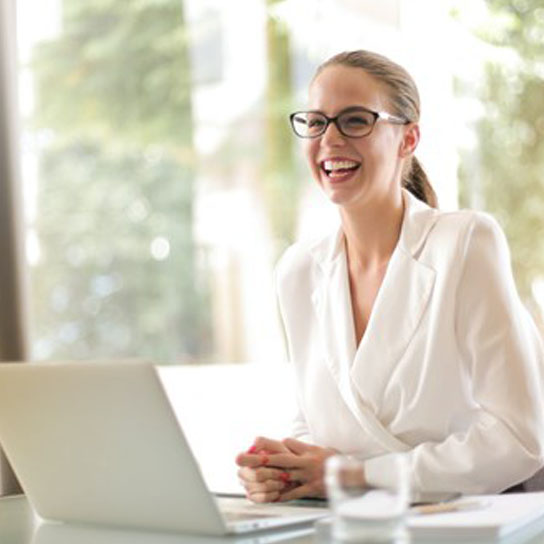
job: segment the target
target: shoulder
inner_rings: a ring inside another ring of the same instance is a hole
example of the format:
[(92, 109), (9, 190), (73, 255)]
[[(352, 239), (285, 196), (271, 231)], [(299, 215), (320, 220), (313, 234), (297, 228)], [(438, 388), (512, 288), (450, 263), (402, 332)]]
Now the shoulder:
[(437, 270), (441, 270), (448, 275), (463, 277), (485, 289), (496, 283), (495, 279), (501, 283), (510, 285), (512, 281), (511, 276), (511, 263), (510, 252), (505, 234), (498, 222), (492, 215), (484, 212), (472, 210), (458, 210), (460, 211), (438, 213), (434, 227), (429, 234), (427, 242), (420, 259)]
[(305, 286), (309, 284), (309, 279), (312, 275), (312, 269), (313, 265), (310, 248), (308, 244), (297, 242), (286, 249), (276, 265), (275, 272), (275, 280), (276, 292), (280, 301), (288, 301), (298, 297), (301, 291), (300, 286)]
[(309, 275), (315, 263), (312, 252), (315, 243), (307, 242), (296, 242), (286, 249), (278, 261), (276, 268), (276, 278), (279, 283), (286, 281), (289, 277), (301, 277)]
[(496, 219), (491, 215), (485, 212), (467, 209), (452, 211), (443, 211), (424, 208), (412, 214), (408, 230), (412, 238), (406, 237), (406, 245), (413, 256), (421, 262), (437, 269), (453, 267), (457, 269), (466, 259), (477, 260), (495, 261), (499, 260), (505, 264), (509, 261), (509, 251), (505, 236)]
[(278, 262), (275, 269), (276, 281), (279, 286), (289, 283), (295, 283), (300, 285), (301, 280), (311, 284), (319, 264), (328, 261), (331, 257), (338, 249), (338, 243), (340, 231), (335, 231), (323, 236), (310, 240), (300, 241), (295, 243), (285, 250)]
[(447, 212), (437, 212), (434, 228), (429, 232), (429, 240), (442, 242), (449, 241), (453, 245), (457, 246), (460, 251), (465, 252), (475, 248), (478, 249), (488, 246), (502, 246), (506, 245), (506, 239), (503, 231), (496, 219), (491, 215), (485, 212), (473, 210), (464, 209), (462, 210)]
[(486, 247), (493, 246), (497, 247), (506, 245), (506, 238), (503, 231), (498, 222), (491, 214), (485, 212), (473, 210), (461, 210), (454, 212), (448, 212), (440, 214), (439, 219), (436, 226), (439, 231), (449, 233), (458, 237), (461, 247), (466, 251), (473, 249), (483, 249)]
[(449, 255), (453, 257), (458, 255), (458, 251), (465, 251), (469, 242), (486, 244), (486, 239), (491, 241), (504, 240), (504, 235), (496, 220), (489, 214), (481, 211), (466, 209), (451, 211), (444, 211), (430, 207), (409, 194), (405, 192), (404, 196), (406, 209), (401, 238), (401, 244), (409, 253), (416, 257), (422, 254), (432, 255), (436, 253), (439, 258)]
[(309, 268), (312, 260), (310, 248), (309, 244), (301, 242), (296, 242), (286, 249), (278, 261), (276, 268), (276, 276), (280, 279), (294, 272), (303, 272)]

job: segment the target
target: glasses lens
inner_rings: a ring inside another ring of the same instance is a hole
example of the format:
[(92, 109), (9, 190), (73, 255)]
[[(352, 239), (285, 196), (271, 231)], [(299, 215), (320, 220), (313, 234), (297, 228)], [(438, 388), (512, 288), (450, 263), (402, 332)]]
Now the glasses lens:
[(345, 112), (338, 117), (338, 124), (340, 129), (345, 135), (353, 137), (360, 137), (368, 135), (372, 130), (373, 125), (375, 124), (376, 118), (372, 113), (364, 111), (354, 111), (352, 112)]
[(320, 135), (325, 131), (327, 124), (327, 120), (325, 116), (319, 113), (313, 112), (300, 112), (293, 115), (291, 119), (294, 132), (301, 137), (316, 137)]

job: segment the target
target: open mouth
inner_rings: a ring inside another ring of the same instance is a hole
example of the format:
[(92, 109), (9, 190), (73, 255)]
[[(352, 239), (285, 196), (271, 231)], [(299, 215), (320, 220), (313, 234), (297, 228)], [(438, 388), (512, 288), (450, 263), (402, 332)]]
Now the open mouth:
[(321, 163), (321, 167), (323, 171), (327, 174), (327, 176), (332, 178), (339, 177), (343, 177), (355, 171), (359, 168), (361, 163), (351, 160), (344, 159), (340, 160), (326, 160)]

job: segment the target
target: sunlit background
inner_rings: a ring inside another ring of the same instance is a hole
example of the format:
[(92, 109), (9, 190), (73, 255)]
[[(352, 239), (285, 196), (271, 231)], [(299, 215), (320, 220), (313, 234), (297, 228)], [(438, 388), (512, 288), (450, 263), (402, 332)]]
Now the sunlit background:
[(542, 328), (544, 299), (544, 11), (539, 0), (206, 0), (40, 0), (18, 0), (19, 49), (21, 66), (20, 97), (24, 126), (22, 157), (25, 197), (27, 258), (31, 273), (32, 354), (34, 359), (146, 358), (163, 363), (228, 363), (275, 360), (283, 356), (272, 283), (274, 265), (282, 251), (296, 238), (315, 236), (337, 219), (335, 210), (314, 187), (287, 123), (288, 112), (305, 105), (307, 85), (317, 65), (330, 55), (348, 49), (364, 48), (381, 52), (407, 67), (418, 83), (422, 99), (422, 139), (418, 154), (437, 192), (441, 208), (473, 207), (494, 213), (508, 235), (519, 292)]

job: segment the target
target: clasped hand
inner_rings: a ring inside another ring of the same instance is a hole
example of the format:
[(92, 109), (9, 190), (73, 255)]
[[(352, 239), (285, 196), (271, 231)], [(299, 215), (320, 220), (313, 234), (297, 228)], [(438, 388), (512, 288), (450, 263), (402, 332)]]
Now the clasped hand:
[(325, 497), (324, 472), (325, 462), (327, 458), (336, 453), (334, 449), (315, 446), (290, 438), (280, 441), (259, 437), (247, 452), (237, 455), (236, 462), (240, 467), (238, 475), (249, 499), (255, 502), (280, 502), (307, 497)]

